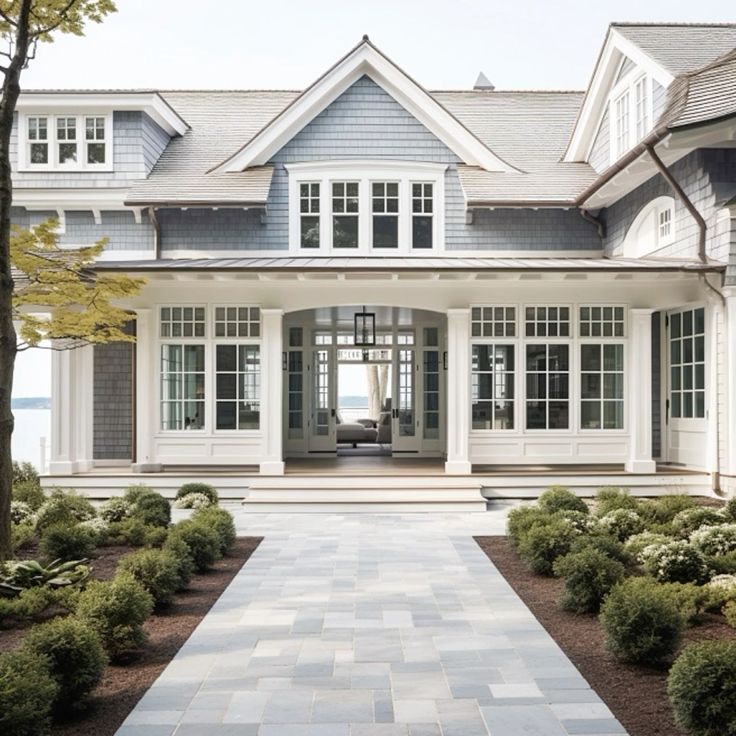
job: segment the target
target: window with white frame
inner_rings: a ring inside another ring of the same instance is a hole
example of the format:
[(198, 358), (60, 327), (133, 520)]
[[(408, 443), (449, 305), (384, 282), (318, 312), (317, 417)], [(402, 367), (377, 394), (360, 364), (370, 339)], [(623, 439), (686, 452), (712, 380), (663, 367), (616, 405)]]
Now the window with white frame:
[(412, 249), (427, 249), (433, 247), (433, 184), (429, 182), (412, 182)]
[(214, 313), (215, 337), (260, 337), (260, 308), (253, 306), (215, 306)]
[(630, 150), (633, 145), (644, 138), (651, 129), (652, 113), (653, 107), (651, 91), (652, 78), (645, 74), (628, 73), (612, 90), (609, 99), (609, 118), (611, 122), (611, 162), (613, 162)]
[(26, 171), (35, 169), (52, 170), (110, 170), (112, 166), (112, 113), (90, 115), (66, 114), (45, 114), (21, 115), (19, 122), (20, 141), (19, 168)]
[(485, 306), (483, 307), (471, 307), (471, 337), (516, 337), (516, 306)]
[(471, 404), (472, 430), (510, 430), (514, 428), (514, 404), (515, 346), (498, 344), (473, 344), (471, 364)]
[(569, 380), (570, 360), (570, 344), (545, 343), (547, 344), (526, 344), (526, 428), (530, 430), (557, 430), (569, 428), (569, 420), (570, 384)]
[(672, 230), (672, 207), (667, 207), (658, 211), (658, 235), (660, 241), (666, 241), (670, 238)]
[(641, 140), (645, 136), (649, 129), (649, 114), (648, 85), (648, 81), (647, 77), (642, 77), (634, 84), (635, 108), (636, 132), (637, 140)]
[(165, 338), (194, 337), (204, 338), (206, 331), (206, 310), (204, 306), (165, 306), (160, 308), (160, 337)]
[(669, 319), (670, 373), (670, 417), (676, 419), (705, 418), (705, 313), (703, 307), (670, 314)]
[(614, 133), (616, 159), (625, 153), (630, 147), (629, 136), (630, 125), (629, 102), (629, 93), (627, 90), (615, 100), (615, 113), (614, 120), (615, 124)]
[(444, 233), (444, 175), (447, 165), (418, 162), (374, 161), (327, 161), (286, 164), (289, 180), (289, 241), (292, 252), (308, 249), (336, 252), (384, 253), (389, 252), (409, 254), (440, 248)]
[(161, 345), (161, 363), (160, 367), (161, 389), (161, 430), (200, 430), (205, 428), (205, 344), (167, 343)]
[(254, 430), (259, 428), (260, 418), (260, 349), (258, 345), (229, 344), (216, 344), (215, 349), (215, 377), (216, 381), (215, 398), (216, 405), (215, 416), (215, 425), (217, 430)]
[(581, 378), (580, 408), (581, 412), (580, 419), (581, 429), (623, 429), (624, 423), (624, 344), (596, 344), (581, 344), (580, 374)]
[(570, 308), (566, 306), (526, 306), (525, 311), (525, 336), (530, 337), (569, 337), (571, 333), (570, 328)]
[(634, 219), (626, 233), (623, 244), (623, 254), (627, 257), (642, 257), (653, 253), (673, 243), (676, 237), (675, 226), (675, 201), (673, 197), (667, 196), (660, 196), (652, 200), (641, 209)]
[(625, 310), (623, 306), (580, 306), (579, 311), (579, 327), (580, 337), (586, 338), (591, 337), (623, 337), (625, 333)]

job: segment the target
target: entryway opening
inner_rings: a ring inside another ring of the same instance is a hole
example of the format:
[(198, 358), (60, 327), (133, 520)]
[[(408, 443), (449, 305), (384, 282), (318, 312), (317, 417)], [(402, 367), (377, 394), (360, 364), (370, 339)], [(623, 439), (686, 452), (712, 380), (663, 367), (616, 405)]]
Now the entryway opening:
[(422, 310), (385, 306), (357, 305), (313, 309), (287, 314), (284, 321), (285, 368), (284, 393), (284, 452), (286, 458), (429, 458), (442, 459), (445, 453), (445, 421), (446, 319), (443, 314)]

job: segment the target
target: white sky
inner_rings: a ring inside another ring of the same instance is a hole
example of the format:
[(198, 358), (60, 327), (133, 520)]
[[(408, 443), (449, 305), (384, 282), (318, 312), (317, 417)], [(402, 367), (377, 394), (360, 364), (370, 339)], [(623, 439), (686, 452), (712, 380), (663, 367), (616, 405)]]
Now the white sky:
[[(38, 57), (24, 73), (23, 86), (29, 88), (272, 88), (300, 89), (309, 84), (368, 33), (376, 45), (428, 89), (470, 88), (481, 69), (498, 88), (583, 89), (587, 84), (609, 21), (736, 21), (733, 2), (728, 0), (579, 0), (451, 0), (363, 0), (268, 0), (261, 2), (226, 0), (195, 4), (193, 0), (118, 0), (119, 11), (100, 26), (90, 27), (85, 38), (64, 37), (39, 49)], [(50, 358), (46, 350), (21, 357), (15, 383), (15, 396), (48, 395)]]

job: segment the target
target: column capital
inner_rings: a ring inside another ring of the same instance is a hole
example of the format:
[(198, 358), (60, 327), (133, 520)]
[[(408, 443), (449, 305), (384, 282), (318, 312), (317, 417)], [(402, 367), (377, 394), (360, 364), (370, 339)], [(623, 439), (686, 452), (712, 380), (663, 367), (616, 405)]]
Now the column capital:
[(657, 308), (651, 307), (633, 307), (629, 309), (629, 313), (633, 316), (641, 316), (650, 315), (657, 311)]
[(265, 317), (265, 316), (276, 317), (280, 317), (284, 315), (284, 310), (281, 308), (261, 308), (261, 315)]
[(459, 308), (448, 308), (447, 313), (448, 317), (458, 317), (469, 316), (471, 311), (471, 307), (463, 307)]

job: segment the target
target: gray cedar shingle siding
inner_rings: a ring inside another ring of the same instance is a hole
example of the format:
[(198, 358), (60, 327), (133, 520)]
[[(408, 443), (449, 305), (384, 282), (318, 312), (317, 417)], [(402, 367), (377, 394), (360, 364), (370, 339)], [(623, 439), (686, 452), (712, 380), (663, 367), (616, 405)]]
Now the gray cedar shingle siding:
[(652, 123), (656, 124), (665, 107), (667, 96), (667, 92), (666, 88), (655, 80), (652, 80), (652, 106), (653, 110), (652, 119)]
[(129, 343), (112, 343), (94, 346), (93, 409), (93, 459), (98, 460), (131, 460), (133, 456), (133, 364), (134, 346)]
[(601, 173), (610, 166), (610, 131), (609, 108), (606, 107), (599, 129), (592, 147), (589, 159), (589, 164), (599, 173)]

